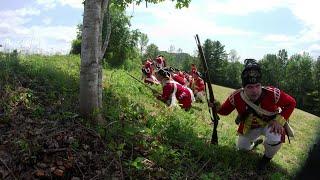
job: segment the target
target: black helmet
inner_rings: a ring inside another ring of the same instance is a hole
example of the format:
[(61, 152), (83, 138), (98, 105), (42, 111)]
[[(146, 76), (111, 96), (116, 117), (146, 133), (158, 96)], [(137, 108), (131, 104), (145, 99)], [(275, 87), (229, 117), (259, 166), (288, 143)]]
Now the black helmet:
[(168, 71), (164, 69), (159, 69), (157, 72), (157, 74), (163, 77), (170, 77), (171, 76), (169, 72), (170, 71)]
[(261, 81), (262, 73), (261, 75), (261, 70), (260, 66), (255, 59), (244, 59), (245, 67), (241, 74), (242, 84), (243, 88), (244, 87), (248, 84), (253, 84), (260, 83)]

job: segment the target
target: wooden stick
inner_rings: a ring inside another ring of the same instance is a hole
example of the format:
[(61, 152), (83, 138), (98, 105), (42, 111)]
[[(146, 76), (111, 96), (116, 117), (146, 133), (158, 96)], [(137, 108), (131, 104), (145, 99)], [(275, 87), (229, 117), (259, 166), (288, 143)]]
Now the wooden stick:
[(46, 153), (52, 153), (56, 152), (65, 151), (68, 149), (66, 148), (58, 148), (56, 149), (44, 149), (43, 152)]
[(1, 157), (0, 159), (1, 163), (5, 166), (10, 173), (14, 178), (16, 180), (18, 180), (15, 176), (11, 170), (7, 165), (2, 159)]

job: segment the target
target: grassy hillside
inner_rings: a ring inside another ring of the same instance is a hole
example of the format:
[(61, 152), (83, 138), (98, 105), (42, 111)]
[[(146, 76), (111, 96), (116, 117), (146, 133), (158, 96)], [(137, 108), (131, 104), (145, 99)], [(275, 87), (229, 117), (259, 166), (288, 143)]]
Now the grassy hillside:
[[(106, 124), (97, 128), (90, 127), (88, 122), (77, 115), (78, 103), (79, 57), (75, 56), (9, 56), (1, 54), (0, 59), (0, 106), (4, 112), (0, 120), (0, 155), (2, 163), (0, 171), (3, 178), (11, 176), (22, 177), (28, 174), (39, 177), (52, 177), (61, 176), (67, 179), (77, 177), (86, 179), (95, 178), (109, 178), (114, 177), (139, 179), (144, 178), (157, 179), (161, 178), (180, 179), (245, 179), (258, 177), (254, 170), (256, 163), (262, 155), (263, 147), (259, 147), (255, 152), (247, 153), (236, 151), (235, 147), (237, 127), (234, 122), (236, 113), (221, 118), (218, 129), (219, 146), (209, 144), (212, 129), (208, 112), (205, 104), (196, 103), (191, 111), (187, 112), (180, 109), (169, 109), (161, 102), (155, 99), (148, 89), (128, 76), (125, 70), (106, 69), (104, 73), (104, 106), (103, 113), (106, 119)], [(305, 160), (310, 147), (314, 144), (320, 133), (320, 118), (296, 109), (291, 117), (291, 121), (296, 133), (296, 138), (290, 144), (285, 143), (280, 151), (274, 159), (268, 173), (261, 178), (274, 179), (289, 179), (293, 177)], [(223, 101), (233, 90), (225, 87), (213, 86), (217, 100)], [(140, 78), (140, 70), (130, 63), (131, 74)], [(162, 87), (155, 87), (160, 91)]]

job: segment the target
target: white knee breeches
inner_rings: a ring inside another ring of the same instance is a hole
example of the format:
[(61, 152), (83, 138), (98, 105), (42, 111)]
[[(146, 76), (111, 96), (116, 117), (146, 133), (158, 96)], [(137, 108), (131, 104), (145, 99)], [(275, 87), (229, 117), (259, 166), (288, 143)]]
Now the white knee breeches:
[(282, 143), (281, 142), (281, 134), (277, 134), (273, 133), (270, 132), (271, 128), (269, 127), (266, 127), (262, 128), (258, 128), (250, 130), (247, 134), (243, 135), (239, 135), (238, 141), (237, 143), (237, 147), (239, 150), (243, 150), (247, 151), (251, 150), (253, 146), (253, 142), (258, 139), (261, 135), (265, 136), (264, 144), (265, 152), (265, 156), (272, 158), (278, 151), (281, 147)]

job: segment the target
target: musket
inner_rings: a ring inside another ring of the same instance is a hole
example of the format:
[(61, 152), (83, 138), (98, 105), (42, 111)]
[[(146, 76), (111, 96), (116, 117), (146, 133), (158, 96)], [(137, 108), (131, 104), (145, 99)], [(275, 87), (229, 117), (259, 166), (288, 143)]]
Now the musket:
[(154, 93), (160, 94), (156, 89), (152, 88), (143, 82), (138, 79), (132, 75), (126, 72), (127, 76), (128, 75), (137, 81), (142, 84), (149, 89)]
[(218, 126), (219, 117), (217, 114), (216, 107), (214, 101), (214, 95), (211, 82), (207, 64), (199, 38), (198, 34), (196, 34), (195, 38), (199, 53), (201, 61), (203, 66), (205, 78), (206, 86), (207, 86), (206, 91), (207, 95), (209, 92), (209, 100), (207, 97), (208, 105), (210, 102), (213, 106), (210, 108), (209, 106), (209, 111), (211, 119), (211, 120), (213, 123), (213, 131), (211, 140), (211, 144), (218, 144), (217, 126)]

